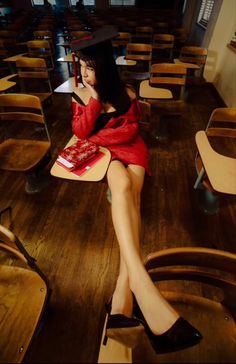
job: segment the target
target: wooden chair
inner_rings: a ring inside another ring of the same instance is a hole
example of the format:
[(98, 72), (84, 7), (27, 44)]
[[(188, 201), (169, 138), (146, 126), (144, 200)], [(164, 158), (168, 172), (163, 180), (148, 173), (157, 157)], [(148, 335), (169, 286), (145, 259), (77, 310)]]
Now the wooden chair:
[[(36, 96), (25, 94), (18, 94), (13, 93), (9, 94), (0, 94), (0, 120), (5, 132), (5, 138), (0, 145), (0, 170), (20, 172), (25, 173), (27, 180), (25, 188), (27, 193), (38, 193), (49, 181), (46, 175), (42, 172), (44, 167), (49, 161), (51, 157), (50, 153), (51, 143), (40, 99)], [(40, 128), (32, 127), (35, 125), (40, 125)], [(16, 133), (16, 127), (17, 129), (17, 136)]]
[(186, 45), (187, 45), (188, 37), (189, 35), (187, 29), (183, 27), (174, 27), (171, 32), (174, 36), (175, 37), (174, 48), (174, 52), (175, 54), (179, 54), (182, 47)]
[[(149, 254), (146, 258), (144, 264), (152, 280), (157, 283), (159, 288), (166, 299), (190, 322), (202, 333), (203, 339), (198, 346), (179, 352), (162, 355), (160, 360), (161, 362), (170, 363), (196, 362), (200, 363), (213, 362), (219, 362), (219, 358), (224, 363), (234, 362), (236, 355), (236, 347), (235, 343), (236, 333), (236, 254), (215, 249), (210, 249), (203, 247), (177, 247), (163, 250)], [(148, 344), (148, 348), (143, 341), (143, 345), (139, 344), (133, 351), (133, 359), (136, 363), (137, 358), (145, 357), (146, 361), (151, 363), (156, 362), (156, 356)]]
[(54, 53), (55, 53), (54, 40), (54, 35), (52, 30), (36, 30), (33, 32), (34, 38), (34, 39), (39, 40), (48, 40), (50, 42), (51, 48), (53, 52)]
[[(193, 73), (191, 75), (189, 71), (188, 78), (188, 82), (194, 81), (198, 81), (202, 82), (203, 78), (204, 69), (206, 61), (207, 55), (207, 49), (203, 47), (193, 46), (185, 46), (181, 48), (179, 58), (175, 59), (174, 62), (176, 63), (180, 63), (188, 65), (189, 63), (189, 70), (193, 69)], [(191, 67), (191, 65), (195, 65), (199, 67), (197, 68)]]
[(155, 61), (159, 59), (165, 59), (171, 62), (173, 55), (174, 39), (174, 35), (170, 34), (156, 34), (156, 32), (153, 36), (153, 40), (152, 44), (153, 50), (153, 60)]
[[(1, 334), (0, 347), (0, 363), (21, 363), (37, 331), (50, 296), (50, 290), (47, 278), (42, 272), (37, 265), (35, 259), (28, 254), (23, 245), (14, 233), (3, 225), (0, 225), (0, 247), (1, 253), (0, 276), (0, 295), (1, 299), (0, 322), (0, 330)], [(5, 257), (11, 258), (12, 265), (3, 265), (3, 251)], [(22, 262), (20, 267), (18, 262)]]
[[(150, 74), (150, 78), (141, 82), (140, 87), (139, 94), (143, 99), (147, 101), (153, 105), (158, 107), (159, 111), (163, 113), (174, 114), (181, 114), (183, 110), (184, 102), (184, 94), (186, 79), (186, 69), (180, 65), (176, 65), (171, 63), (159, 63), (157, 64), (152, 64)], [(156, 92), (156, 88), (166, 88), (172, 91), (173, 98), (170, 100), (161, 100)]]
[(131, 42), (131, 33), (127, 32), (119, 32), (117, 37), (115, 37), (112, 41), (112, 45), (114, 52), (117, 56), (121, 56), (126, 54), (126, 48), (127, 44)]
[(73, 40), (80, 39), (91, 34), (91, 32), (83, 30), (73, 30), (75, 31), (70, 31), (70, 36), (72, 41)]
[(49, 41), (45, 39), (41, 40), (37, 39), (39, 40), (32, 40), (27, 42), (28, 56), (31, 57), (37, 58), (41, 58), (45, 59), (47, 65), (48, 71), (50, 71), (54, 69), (53, 51), (51, 47), (51, 45)]
[(219, 197), (222, 193), (225, 194), (236, 195), (236, 158), (231, 155), (235, 155), (234, 140), (236, 137), (236, 108), (216, 108), (211, 115), (205, 131), (199, 131), (196, 135), (196, 142), (198, 150), (195, 159), (195, 164), (198, 176), (194, 186), (200, 193), (201, 202), (204, 212), (211, 214), (216, 213), (219, 209)]
[(185, 108), (185, 96), (186, 70), (184, 67), (170, 63), (157, 63), (151, 65), (150, 79), (142, 81), (139, 88), (139, 94), (140, 98), (150, 103), (154, 111), (156, 128), (153, 129), (153, 134), (154, 138), (159, 140), (167, 138), (166, 123), (163, 119), (170, 116), (181, 116)]
[(143, 43), (152, 44), (152, 38), (154, 30), (153, 27), (149, 26), (138, 26), (135, 28), (135, 32), (132, 36), (132, 42), (137, 43)]
[(44, 103), (47, 101), (51, 101), (53, 92), (51, 84), (49, 72), (47, 68), (46, 61), (42, 58), (20, 57), (16, 62), (16, 68), (18, 76), (20, 82), (21, 92), (26, 93), (32, 94), (39, 97), (42, 103)]
[(128, 60), (136, 61), (136, 65), (132, 66), (129, 67), (130, 71), (127, 71), (123, 74), (124, 78), (128, 81), (135, 82), (139, 84), (141, 80), (148, 79), (150, 76), (150, 71), (152, 56), (152, 45), (150, 44), (132, 43), (128, 43), (126, 47), (126, 54), (125, 59)]
[(165, 34), (169, 32), (169, 26), (168, 22), (162, 21), (158, 21), (154, 23), (154, 32), (160, 34)]

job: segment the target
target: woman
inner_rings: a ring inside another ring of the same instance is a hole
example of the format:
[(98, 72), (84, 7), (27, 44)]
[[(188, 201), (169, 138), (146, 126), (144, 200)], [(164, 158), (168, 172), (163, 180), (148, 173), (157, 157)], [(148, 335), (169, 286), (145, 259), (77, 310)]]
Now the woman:
[(83, 40), (72, 44), (72, 49), (79, 50), (80, 66), (82, 81), (91, 94), (90, 102), (85, 106), (75, 102), (72, 103), (73, 113), (72, 127), (74, 133), (78, 138), (87, 139), (99, 145), (106, 147), (111, 151), (112, 159), (107, 172), (107, 180), (112, 196), (111, 208), (113, 224), (120, 249), (120, 268), (115, 290), (108, 308), (108, 319), (106, 327), (106, 335), (127, 345), (133, 347), (140, 332), (145, 330), (154, 348), (157, 353), (174, 351), (197, 344), (201, 338), (201, 334), (178, 314), (164, 298), (155, 286), (144, 268), (140, 253), (140, 232), (141, 228), (140, 209), (140, 196), (146, 172), (150, 174), (148, 162), (148, 150), (139, 133), (138, 122), (140, 118), (140, 108), (134, 91), (130, 86), (122, 84), (112, 53), (112, 46), (110, 40), (114, 35), (114, 29), (100, 30)]

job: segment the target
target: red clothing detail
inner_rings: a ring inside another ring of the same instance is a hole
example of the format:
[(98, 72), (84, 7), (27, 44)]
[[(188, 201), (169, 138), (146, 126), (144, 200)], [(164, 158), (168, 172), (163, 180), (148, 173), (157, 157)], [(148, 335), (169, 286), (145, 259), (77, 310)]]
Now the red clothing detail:
[(111, 118), (105, 126), (105, 127), (94, 134), (93, 133), (96, 121), (100, 113), (102, 106), (99, 101), (91, 97), (88, 104), (86, 106), (72, 101), (72, 112), (73, 110), (72, 127), (73, 132), (79, 139), (87, 139), (101, 146), (107, 147), (110, 151), (113, 159), (119, 160), (126, 165), (131, 164), (142, 166), (150, 174), (148, 158), (148, 148), (139, 134), (139, 126), (138, 122), (141, 116), (140, 111), (140, 107), (137, 98), (133, 100), (129, 109), (126, 113), (120, 116)]

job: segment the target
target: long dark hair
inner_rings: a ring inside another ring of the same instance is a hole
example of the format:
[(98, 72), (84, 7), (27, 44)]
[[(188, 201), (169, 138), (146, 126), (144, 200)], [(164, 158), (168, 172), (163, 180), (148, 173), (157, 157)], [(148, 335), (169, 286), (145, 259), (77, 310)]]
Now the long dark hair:
[(97, 82), (95, 88), (100, 98), (101, 102), (107, 102), (111, 104), (118, 112), (122, 112), (127, 109), (130, 103), (129, 97), (126, 91), (126, 88), (120, 77), (112, 52), (112, 46), (110, 41), (103, 43), (96, 47), (94, 46), (89, 49), (84, 50), (79, 52), (79, 58), (83, 61), (89, 66), (94, 68)]

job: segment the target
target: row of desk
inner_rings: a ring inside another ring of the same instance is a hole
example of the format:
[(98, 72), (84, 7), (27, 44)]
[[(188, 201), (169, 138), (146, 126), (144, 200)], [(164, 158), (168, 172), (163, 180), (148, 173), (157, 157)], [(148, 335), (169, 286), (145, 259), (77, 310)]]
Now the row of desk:
[[(101, 151), (104, 153), (104, 157), (102, 158), (91, 168), (83, 175), (80, 177), (66, 170), (55, 162), (51, 170), (51, 174), (56, 177), (67, 179), (75, 180), (88, 181), (97, 181), (101, 180), (104, 176), (110, 159), (111, 158), (110, 153), (107, 149), (101, 147)], [(79, 82), (77, 88), (75, 85), (75, 81), (74, 77), (69, 77), (69, 79), (63, 83), (54, 90), (55, 93), (64, 93), (71, 94), (75, 93), (81, 100), (85, 104), (89, 102), (90, 95), (87, 89)], [(10, 80), (17, 75), (13, 73), (11, 75), (4, 77), (0, 80), (0, 92), (4, 92), (15, 86), (16, 82)], [(207, 175), (209, 171), (211, 178), (209, 178), (213, 183), (213, 189), (214, 187), (214, 178), (215, 180), (214, 171), (208, 166), (211, 164), (208, 159), (207, 154), (208, 153), (204, 153), (204, 149), (210, 147), (202, 144), (203, 150), (201, 154), (203, 162)], [(156, 88), (157, 98), (162, 99), (171, 99), (172, 97), (170, 90), (160, 88), (160, 89)], [(127, 60), (122, 56), (116, 60), (117, 65), (122, 66), (127, 66), (135, 64), (135, 61), (131, 61)], [(73, 62), (72, 54), (70, 53), (63, 57), (60, 58), (56, 61), (62, 62), (66, 62), (68, 63)], [(26, 55), (23, 53), (5, 59), (6, 62), (14, 62), (21, 57)], [(66, 147), (74, 143), (76, 140), (75, 136), (73, 136), (66, 145)], [(193, 68), (193, 66), (187, 64), (184, 66)], [(142, 93), (140, 96), (143, 97)]]

